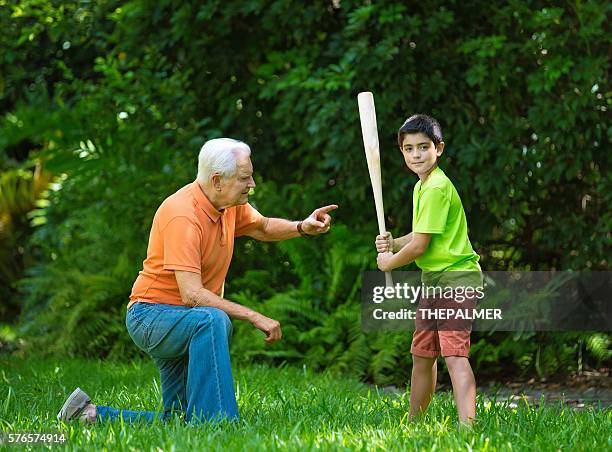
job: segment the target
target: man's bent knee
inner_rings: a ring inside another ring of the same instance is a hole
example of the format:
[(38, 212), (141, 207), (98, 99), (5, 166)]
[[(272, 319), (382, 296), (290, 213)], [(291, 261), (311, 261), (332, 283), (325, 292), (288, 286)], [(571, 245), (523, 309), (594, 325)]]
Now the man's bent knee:
[(232, 325), (231, 320), (227, 314), (222, 310), (217, 308), (211, 307), (199, 307), (194, 309), (203, 310), (207, 315), (202, 317), (206, 317), (206, 321), (210, 321), (210, 326), (214, 329), (218, 329), (222, 331), (229, 336), (232, 330)]

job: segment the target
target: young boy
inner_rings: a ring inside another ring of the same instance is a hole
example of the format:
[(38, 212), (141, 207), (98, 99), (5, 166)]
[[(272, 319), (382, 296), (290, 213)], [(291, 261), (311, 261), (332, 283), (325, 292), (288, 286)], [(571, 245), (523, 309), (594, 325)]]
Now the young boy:
[[(413, 232), (395, 239), (388, 233), (376, 237), (376, 247), (379, 254), (377, 260), (379, 270), (390, 271), (414, 261), (423, 272), (423, 281), (445, 275), (450, 271), (475, 272), (480, 276), (479, 256), (474, 252), (467, 234), (467, 221), (461, 201), (455, 188), (443, 171), (438, 166), (438, 158), (443, 154), (444, 146), (440, 125), (435, 119), (426, 115), (418, 114), (408, 118), (398, 131), (398, 142), (407, 167), (420, 177), (413, 190)], [(437, 374), (437, 357), (441, 354), (445, 359), (451, 380), (460, 423), (470, 424), (475, 417), (476, 384), (468, 358), (470, 345), (470, 327), (455, 331), (436, 328), (423, 328), (418, 319), (411, 346), (413, 358), (410, 399), (410, 419), (427, 410), (435, 389)]]

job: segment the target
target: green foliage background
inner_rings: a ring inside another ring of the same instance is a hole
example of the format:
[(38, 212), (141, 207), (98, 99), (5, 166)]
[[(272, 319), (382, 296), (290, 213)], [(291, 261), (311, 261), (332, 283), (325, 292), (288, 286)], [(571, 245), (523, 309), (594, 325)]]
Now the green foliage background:
[[(122, 325), (127, 297), (144, 258), (152, 215), (165, 197), (195, 178), (198, 148), (208, 139), (226, 135), (251, 144), (258, 186), (252, 201), (266, 216), (302, 218), (319, 205), (338, 202), (333, 233), (313, 241), (293, 240), (279, 245), (239, 240), (227, 287), (228, 297), (279, 319), (284, 326), (284, 341), (268, 349), (250, 326), (239, 324), (233, 341), (234, 359), (302, 363), (315, 368), (330, 368), (381, 383), (405, 383), (409, 374), (409, 335), (361, 333), (359, 321), (360, 271), (375, 268), (373, 205), (359, 129), (356, 94), (367, 89), (376, 95), (388, 226), (396, 236), (411, 230), (411, 190), (416, 179), (405, 170), (395, 143), (395, 132), (409, 113), (428, 112), (441, 120), (447, 146), (442, 165), (459, 190), (468, 216), (471, 239), (486, 269), (609, 269), (612, 191), (609, 146), (612, 130), (606, 120), (612, 97), (608, 81), (611, 36), (604, 26), (612, 8), (608, 1), (566, 2), (513, 1), (495, 2), (424, 1), (413, 4), (394, 1), (337, 2), (148, 0), (80, 2), (41, 0), (1, 0), (0, 5), (1, 70), (0, 79), (0, 169), (29, 178), (37, 166), (55, 177), (51, 188), (31, 202), (19, 249), (21, 268), (2, 292), (3, 315), (19, 310), (20, 351), (127, 358), (137, 353)], [(597, 333), (474, 335), (473, 360), (480, 371), (551, 374), (575, 369), (578, 358), (594, 366), (610, 359), (610, 336)], [(0, 239), (6, 249), (14, 250), (15, 233)]]

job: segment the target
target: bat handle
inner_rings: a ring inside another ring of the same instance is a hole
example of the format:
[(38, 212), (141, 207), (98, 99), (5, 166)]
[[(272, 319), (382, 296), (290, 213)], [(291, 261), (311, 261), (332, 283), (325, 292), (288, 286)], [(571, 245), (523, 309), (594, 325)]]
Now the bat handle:
[(393, 287), (394, 283), (393, 284), (392, 273), (390, 272), (385, 272), (385, 286), (388, 287)]
[[(382, 212), (382, 201), (376, 204), (379, 227), (379, 234), (383, 236), (386, 232), (386, 228), (384, 219), (384, 215)], [(393, 284), (392, 273), (390, 272), (385, 272), (385, 287), (393, 287), (394, 283)], [(379, 210), (379, 205), (381, 206)]]

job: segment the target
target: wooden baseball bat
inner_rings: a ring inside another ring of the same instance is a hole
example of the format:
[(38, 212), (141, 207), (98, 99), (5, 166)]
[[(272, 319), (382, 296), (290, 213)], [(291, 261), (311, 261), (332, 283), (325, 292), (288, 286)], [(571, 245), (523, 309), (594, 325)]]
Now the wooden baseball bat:
[[(379, 232), (382, 236), (386, 231), (382, 190), (379, 143), (377, 128), (376, 115), (373, 94), (370, 92), (360, 92), (357, 97), (364, 145), (368, 168), (374, 196)], [(393, 283), (390, 272), (385, 272), (385, 279), (387, 287), (393, 286)]]

